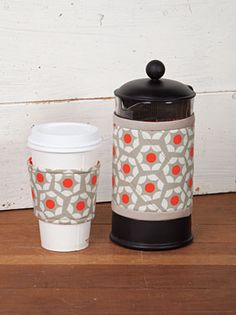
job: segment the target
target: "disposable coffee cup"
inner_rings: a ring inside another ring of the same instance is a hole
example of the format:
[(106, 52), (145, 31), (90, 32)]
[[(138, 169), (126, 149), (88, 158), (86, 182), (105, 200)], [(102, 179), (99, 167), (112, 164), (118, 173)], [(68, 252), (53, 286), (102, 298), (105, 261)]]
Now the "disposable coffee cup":
[[(56, 122), (58, 123), (47, 123), (34, 126), (31, 130), (31, 135), (29, 136), (27, 145), (30, 150), (30, 160), (34, 167), (41, 169), (60, 170), (76, 170), (86, 172), (97, 164), (98, 160), (98, 148), (101, 142), (101, 138), (96, 127), (89, 124)], [(56, 224), (39, 219), (39, 226), (41, 242), (41, 246), (48, 250), (64, 252), (75, 251), (81, 250), (89, 246), (89, 240), (91, 224), (91, 220), (76, 224)]]

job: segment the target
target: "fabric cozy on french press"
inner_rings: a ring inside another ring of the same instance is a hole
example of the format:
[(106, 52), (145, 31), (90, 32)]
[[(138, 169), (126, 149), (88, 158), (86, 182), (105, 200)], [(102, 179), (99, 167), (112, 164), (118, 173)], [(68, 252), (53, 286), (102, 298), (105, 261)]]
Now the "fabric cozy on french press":
[(165, 69), (163, 63), (157, 60), (153, 60), (146, 66), (146, 71), (149, 78), (134, 80), (123, 85), (114, 92), (116, 104), (113, 120), (113, 168), (112, 183), (113, 187), (112, 204), (112, 230), (110, 236), (111, 240), (120, 245), (130, 248), (153, 250), (176, 248), (186, 245), (192, 241), (191, 223), (192, 203), (194, 132), (193, 100), (196, 95), (192, 87), (177, 81), (160, 78), (164, 75)]

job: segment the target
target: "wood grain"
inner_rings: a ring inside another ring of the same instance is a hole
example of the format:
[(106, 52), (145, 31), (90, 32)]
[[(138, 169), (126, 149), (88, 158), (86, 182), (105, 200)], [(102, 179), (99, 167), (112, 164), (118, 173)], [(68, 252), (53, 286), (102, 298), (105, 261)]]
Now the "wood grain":
[(68, 253), (59, 253), (47, 251), (40, 247), (37, 222), (31, 210), (6, 211), (0, 212), (0, 296), (1, 314), (17, 314), (21, 315), (30, 314), (138, 314), (196, 315), (207, 314), (215, 315), (235, 314), (236, 302), (236, 216), (235, 209), (236, 193), (207, 196), (194, 196), (193, 228), (196, 240), (190, 245), (176, 250), (156, 252), (145, 252), (125, 249), (114, 244), (107, 238), (110, 230), (111, 211), (109, 203), (102, 203), (97, 205), (97, 214), (92, 227), (91, 243), (89, 248), (80, 252)]
[(141, 289), (145, 287), (154, 289), (173, 288), (173, 282), (176, 289), (213, 289), (217, 288), (222, 289), (227, 288), (236, 289), (236, 284), (235, 280), (236, 274), (236, 268), (233, 266), (178, 266), (169, 265), (171, 266), (162, 265), (158, 266), (154, 265), (149, 265), (146, 271), (142, 266), (132, 265), (134, 266), (124, 265), (115, 266), (111, 264), (106, 268), (102, 265), (93, 266), (89, 265), (80, 266), (74, 265), (68, 265), (66, 268), (62, 265), (51, 266), (47, 265), (29, 265), (25, 266), (19, 265), (10, 265), (0, 266), (0, 272), (1, 276), (0, 289), (47, 288), (73, 288), (84, 289), (101, 288), (122, 289), (126, 288)]
[(215, 289), (186, 289), (178, 290), (169, 288), (160, 290), (147, 288), (137, 289), (130, 289), (126, 288), (122, 289), (104, 289), (98, 288), (89, 289), (46, 288), (42, 289), (8, 289), (0, 290), (0, 301), (1, 305), (5, 305), (9, 312), (4, 314), (179, 314), (216, 314), (220, 315), (225, 314), (234, 314), (235, 306), (235, 291), (231, 289), (224, 289), (224, 294), (222, 297), (222, 290), (217, 288)]

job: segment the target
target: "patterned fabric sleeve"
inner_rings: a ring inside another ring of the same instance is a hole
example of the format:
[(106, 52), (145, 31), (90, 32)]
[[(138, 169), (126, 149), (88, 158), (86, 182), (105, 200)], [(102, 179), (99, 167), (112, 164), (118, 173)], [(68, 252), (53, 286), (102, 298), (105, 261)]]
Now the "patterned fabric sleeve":
[(114, 116), (113, 147), (113, 192), (112, 205), (113, 211), (123, 216), (135, 219), (146, 220), (167, 220), (187, 216), (191, 214), (192, 202), (194, 135), (194, 116), (179, 121), (154, 123), (144, 122), (136, 122)]
[(100, 165), (100, 161), (86, 172), (75, 170), (56, 170), (37, 168), (32, 163), (31, 157), (28, 161), (28, 167), (30, 178), (32, 195), (34, 206), (34, 214), (41, 220), (56, 224), (77, 224), (92, 220), (95, 214), (96, 196)]

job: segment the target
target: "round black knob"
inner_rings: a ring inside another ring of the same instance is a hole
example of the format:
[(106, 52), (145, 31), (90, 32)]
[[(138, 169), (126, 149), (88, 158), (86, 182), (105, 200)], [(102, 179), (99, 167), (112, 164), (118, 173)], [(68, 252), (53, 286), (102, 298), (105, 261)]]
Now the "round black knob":
[(164, 75), (165, 71), (165, 67), (163, 63), (161, 61), (157, 60), (153, 60), (149, 62), (146, 67), (146, 72), (148, 76), (152, 79), (157, 80), (161, 78)]

